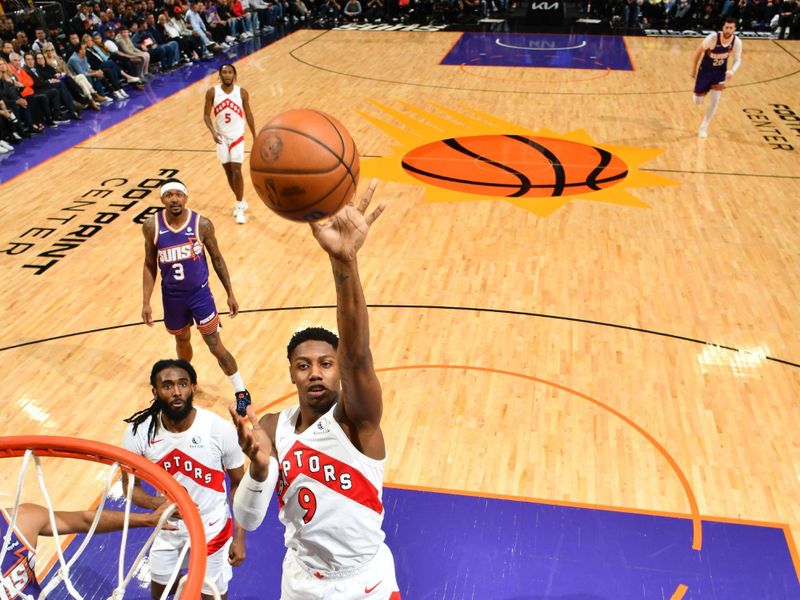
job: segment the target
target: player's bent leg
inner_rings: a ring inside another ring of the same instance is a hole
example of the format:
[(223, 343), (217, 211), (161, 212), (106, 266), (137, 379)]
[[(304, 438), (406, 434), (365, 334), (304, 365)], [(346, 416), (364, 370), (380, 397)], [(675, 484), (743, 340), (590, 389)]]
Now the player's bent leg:
[(229, 376), (232, 375), (238, 371), (238, 367), (235, 359), (222, 343), (219, 333), (216, 332), (212, 334), (203, 334), (203, 338), (212, 354), (217, 360), (224, 373)]
[(244, 160), (244, 144), (243, 137), (230, 147), (230, 159), (228, 166), (230, 173), (229, 181), (236, 198), (236, 203), (234, 213), (237, 224), (244, 224), (247, 220), (245, 212), (249, 206), (244, 198), (244, 183), (241, 166)]
[(175, 336), (176, 346), (176, 353), (179, 358), (191, 362), (193, 355), (193, 349), (191, 343), (191, 325), (188, 325), (177, 331), (169, 331)]
[[(175, 531), (162, 531), (157, 536), (149, 552), (149, 558), (151, 573), (151, 595), (154, 600), (160, 599), (173, 572), (178, 567), (177, 563), (181, 548), (188, 540), (188, 535)], [(174, 594), (178, 586), (174, 585), (169, 594)]]
[[(203, 600), (213, 600), (213, 589), (208, 582), (212, 582), (223, 600), (226, 600), (229, 583), (232, 578), (232, 567), (228, 561), (228, 556), (232, 538), (228, 537), (227, 542), (207, 557), (205, 578), (202, 590), (202, 596)], [(209, 543), (214, 542), (211, 539)], [(230, 536), (230, 533), (225, 534)]]
[(715, 86), (709, 93), (709, 106), (707, 107), (705, 116), (701, 124), (698, 136), (702, 138), (706, 138), (708, 134), (708, 126), (716, 111), (721, 97), (722, 90)]

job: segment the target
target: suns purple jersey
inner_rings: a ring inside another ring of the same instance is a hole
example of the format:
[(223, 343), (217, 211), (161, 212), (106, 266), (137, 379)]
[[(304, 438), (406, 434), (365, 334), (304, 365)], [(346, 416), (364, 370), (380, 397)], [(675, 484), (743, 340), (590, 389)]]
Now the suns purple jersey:
[(182, 292), (191, 291), (207, 285), (209, 272), (203, 243), (200, 236), (200, 214), (189, 209), (185, 220), (177, 229), (173, 229), (166, 221), (163, 210), (155, 214), (155, 242), (162, 279), (162, 289), (167, 292)]
[(723, 79), (727, 70), (728, 57), (733, 52), (736, 42), (735, 34), (727, 46), (722, 44), (722, 34), (718, 32), (716, 35), (716, 42), (713, 48), (707, 48), (701, 60), (699, 68), (699, 73), (706, 75), (713, 73), (720, 75)]
[(286, 527), (285, 544), (306, 567), (324, 576), (362, 566), (377, 554), (386, 536), (381, 528), (384, 515), (382, 492), (385, 459), (377, 460), (367, 457), (354, 446), (334, 417), (335, 406), (301, 434), (294, 433), (300, 406), (281, 411), (274, 438), (281, 470), (276, 492), (279, 502), (279, 517)]
[[(34, 572), (35, 562), (35, 550), (15, 528), (11, 533), (7, 549), (1, 566), (2, 572), (2, 585), (0, 585), (0, 599), (4, 600), (25, 597), (38, 598), (41, 591), (39, 583)], [(11, 516), (4, 509), (0, 509), (2, 516), (0, 520), (0, 539), (4, 539), (8, 532)]]

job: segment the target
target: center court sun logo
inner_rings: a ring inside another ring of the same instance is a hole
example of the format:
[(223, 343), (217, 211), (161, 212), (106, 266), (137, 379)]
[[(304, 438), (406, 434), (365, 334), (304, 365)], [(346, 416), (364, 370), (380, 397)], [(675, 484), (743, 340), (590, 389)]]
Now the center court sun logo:
[(422, 183), (426, 185), (426, 199), (431, 202), (480, 201), (500, 199), (540, 216), (547, 216), (572, 200), (581, 199), (643, 208), (649, 206), (628, 192), (625, 188), (672, 185), (678, 182), (638, 169), (640, 165), (660, 154), (662, 150), (595, 143), (582, 129), (563, 134), (547, 130), (534, 131), (473, 109), (461, 112), (433, 104), (443, 115), (404, 103), (400, 103), (414, 115), (372, 101), (383, 113), (403, 124), (399, 126), (359, 110), (362, 116), (393, 137), (396, 142), (391, 155), (362, 161), (363, 176), (405, 183)]

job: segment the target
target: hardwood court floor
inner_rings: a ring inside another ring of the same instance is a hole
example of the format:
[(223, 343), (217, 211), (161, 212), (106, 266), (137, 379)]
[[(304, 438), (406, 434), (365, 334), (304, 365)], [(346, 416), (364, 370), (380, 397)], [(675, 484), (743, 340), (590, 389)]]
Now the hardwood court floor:
[[(557, 137), (581, 128), (598, 145), (664, 150), (638, 168), (644, 174), (675, 180), (626, 190), (648, 206), (574, 199), (545, 218), (501, 200), (425, 202), (425, 186), (386, 180), (376, 195), (390, 204), (361, 253), (360, 264), (371, 313), (373, 348), (386, 395), (384, 424), (390, 455), (386, 483), (571, 503), (787, 524), (796, 540), (800, 534), (800, 260), (797, 188), (800, 177), (800, 135), (774, 112), (780, 104), (799, 114), (800, 43), (745, 40), (743, 65), (721, 102), (707, 141), (695, 137), (702, 113), (691, 104), (690, 61), (698, 40), (627, 38), (635, 71), (588, 74), (581, 70), (438, 66), (459, 33), (300, 31), (236, 63), (259, 125), (289, 107), (316, 107), (337, 116), (353, 134), (364, 160), (396, 154), (402, 145), (363, 115), (401, 127), (421, 109), (446, 118), (443, 108), (488, 115), (531, 130), (549, 130)], [(260, 407), (291, 393), (283, 348), (294, 329), (311, 323), (336, 324), (331, 307), (335, 300), (327, 261), (305, 227), (282, 221), (262, 208), (248, 185), (250, 223), (238, 227), (231, 218), (232, 199), (202, 120), (203, 94), (213, 75), (2, 186), (0, 234), (5, 242), (34, 243), (28, 252), (0, 257), (2, 317), (2, 435), (43, 432), (119, 442), (125, 417), (149, 403), (148, 372), (153, 362), (175, 351), (160, 323), (152, 330), (140, 324), (142, 239), (134, 217), (157, 203), (154, 181), (173, 168), (189, 186), (190, 205), (213, 220), (243, 314), (224, 321), (223, 339), (236, 357), (249, 388)], [(82, 465), (52, 464), (53, 495), (60, 508), (80, 508), (96, 496), (100, 487), (82, 476)], [(222, 412), (230, 398), (230, 387), (195, 334), (195, 361), (201, 379), (197, 403)], [(81, 230), (87, 241), (52, 245), (98, 220), (102, 227)], [(773, 149), (765, 135), (784, 136), (795, 149)], [(16, 481), (16, 465), (3, 465), (3, 482)], [(222, 287), (211, 277), (219, 308), (225, 307)], [(63, 254), (39, 276), (24, 264), (40, 266)], [(24, 497), (38, 499), (31, 481)], [(764, 121), (781, 133), (765, 132)]]

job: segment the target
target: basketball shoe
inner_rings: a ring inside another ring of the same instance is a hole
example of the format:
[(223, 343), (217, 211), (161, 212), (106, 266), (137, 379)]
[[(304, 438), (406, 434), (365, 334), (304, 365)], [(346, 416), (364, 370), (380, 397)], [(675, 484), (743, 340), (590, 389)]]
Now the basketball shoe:
[(248, 391), (246, 390), (240, 392), (236, 392), (235, 396), (236, 404), (236, 413), (242, 416), (246, 416), (246, 411), (247, 407), (251, 404), (251, 397)]
[(233, 216), (237, 216), (236, 215), (239, 210), (246, 211), (249, 207), (248, 203), (247, 203), (246, 199), (242, 199), (242, 201), (241, 202), (237, 201), (235, 202), (235, 206), (233, 210)]
[(708, 138), (707, 126), (708, 128), (707, 123), (703, 122), (698, 132), (698, 137), (704, 139)]

